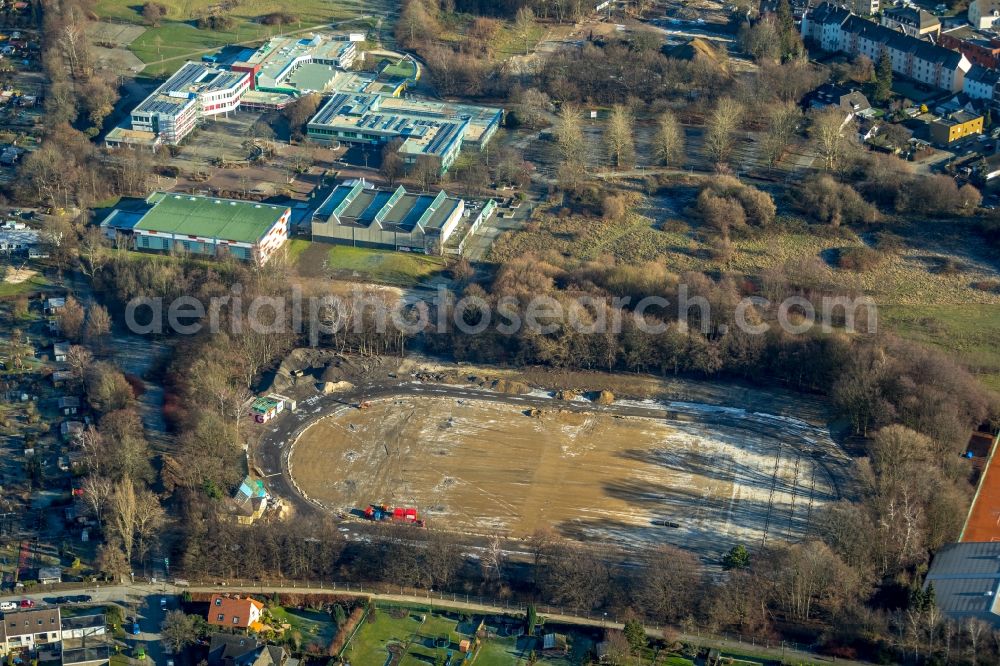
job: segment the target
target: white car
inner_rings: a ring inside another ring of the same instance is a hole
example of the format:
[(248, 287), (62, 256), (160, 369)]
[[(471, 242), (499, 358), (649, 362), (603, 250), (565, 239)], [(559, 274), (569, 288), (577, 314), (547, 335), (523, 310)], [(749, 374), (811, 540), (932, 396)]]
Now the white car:
[(0, 611), (12, 611), (18, 609), (18, 605), (16, 602), (6, 601), (4, 602), (0, 602)]

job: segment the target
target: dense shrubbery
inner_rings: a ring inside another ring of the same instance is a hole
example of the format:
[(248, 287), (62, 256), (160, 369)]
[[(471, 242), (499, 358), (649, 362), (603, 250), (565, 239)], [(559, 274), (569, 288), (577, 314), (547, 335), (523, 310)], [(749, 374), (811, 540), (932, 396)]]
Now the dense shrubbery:
[(211, 14), (197, 19), (197, 26), (199, 29), (216, 31), (221, 32), (229, 32), (235, 29), (236, 24), (236, 20), (231, 16), (220, 14)]
[(796, 191), (796, 203), (802, 212), (818, 222), (832, 225), (866, 223), (875, 221), (877, 217), (877, 210), (862, 198), (850, 185), (839, 183), (828, 175), (822, 175), (806, 180)]

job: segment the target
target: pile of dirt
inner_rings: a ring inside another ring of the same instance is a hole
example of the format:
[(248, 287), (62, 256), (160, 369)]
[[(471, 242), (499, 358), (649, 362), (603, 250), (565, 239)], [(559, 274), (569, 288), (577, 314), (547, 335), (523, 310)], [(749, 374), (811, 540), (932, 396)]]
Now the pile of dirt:
[(321, 382), (317, 384), (317, 389), (324, 394), (329, 394), (337, 392), (345, 392), (354, 388), (353, 384), (347, 381), (337, 381), (335, 382)]
[(305, 385), (318, 380), (318, 388), (322, 391), (324, 384), (353, 381), (372, 371), (371, 363), (340, 354), (334, 350), (313, 348), (298, 348), (291, 351), (282, 361), (269, 380), (264, 382), (262, 391), (290, 392), (293, 387)]
[(609, 405), (614, 402), (615, 398), (614, 394), (610, 391), (602, 389), (595, 400), (596, 403), (602, 405)]
[(531, 389), (526, 383), (503, 378), (496, 378), (473, 375), (468, 375), (467, 382), (481, 388), (485, 388), (506, 394), (514, 395), (530, 393)]
[(530, 393), (530, 387), (522, 382), (504, 379), (495, 379), (489, 385), (490, 388), (498, 392), (506, 394), (517, 395)]

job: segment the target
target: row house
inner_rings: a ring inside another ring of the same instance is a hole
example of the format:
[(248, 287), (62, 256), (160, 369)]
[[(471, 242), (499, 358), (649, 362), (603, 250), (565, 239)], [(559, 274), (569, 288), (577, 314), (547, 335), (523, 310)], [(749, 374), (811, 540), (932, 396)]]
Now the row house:
[(825, 51), (841, 52), (854, 56), (864, 55), (877, 63), (884, 51), (889, 55), (893, 72), (935, 88), (955, 92), (962, 91), (965, 74), (971, 69), (971, 62), (963, 54), (897, 31), (861, 18), (846, 10), (828, 3), (824, 3), (804, 16), (801, 28), (803, 38), (818, 44)]

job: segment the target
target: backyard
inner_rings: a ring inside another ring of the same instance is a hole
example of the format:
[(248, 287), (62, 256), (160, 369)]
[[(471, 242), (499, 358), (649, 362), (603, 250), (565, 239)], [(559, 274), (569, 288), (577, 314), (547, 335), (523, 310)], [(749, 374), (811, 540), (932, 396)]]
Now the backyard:
[[(543, 652), (541, 636), (521, 637), (521, 620), (510, 616), (494, 624), (496, 618), (462, 615), (441, 610), (396, 606), (380, 606), (375, 612), (375, 622), (365, 620), (341, 655), (344, 661), (356, 666), (384, 666), (389, 663), (401, 666), (422, 666), (441, 662), (451, 654), (453, 666), (469, 663), (479, 666), (509, 666), (526, 663), (533, 652), (538, 661), (556, 666), (567, 666), (589, 662), (595, 643), (591, 634), (581, 631), (566, 631), (567, 650)], [(462, 640), (470, 640), (471, 660), (465, 663), (464, 656), (457, 654)], [(477, 648), (476, 635), (480, 637)]]
[(274, 620), (280, 624), (288, 625), (288, 636), (297, 632), (301, 637), (301, 643), (305, 646), (314, 645), (323, 650), (331, 643), (336, 632), (336, 627), (329, 614), (321, 612), (274, 606), (268, 611)]
[(471, 634), (460, 633), (459, 628), (475, 631), (473, 626), (463, 625), (458, 618), (442, 613), (398, 607), (373, 609), (374, 622), (369, 618), (364, 620), (362, 625), (353, 638), (344, 649), (343, 658), (354, 666), (385, 666), (390, 650), (400, 655), (394, 662), (403, 665), (427, 663), (435, 663), (439, 653), (443, 655), (456, 652), (461, 639), (471, 638)]

